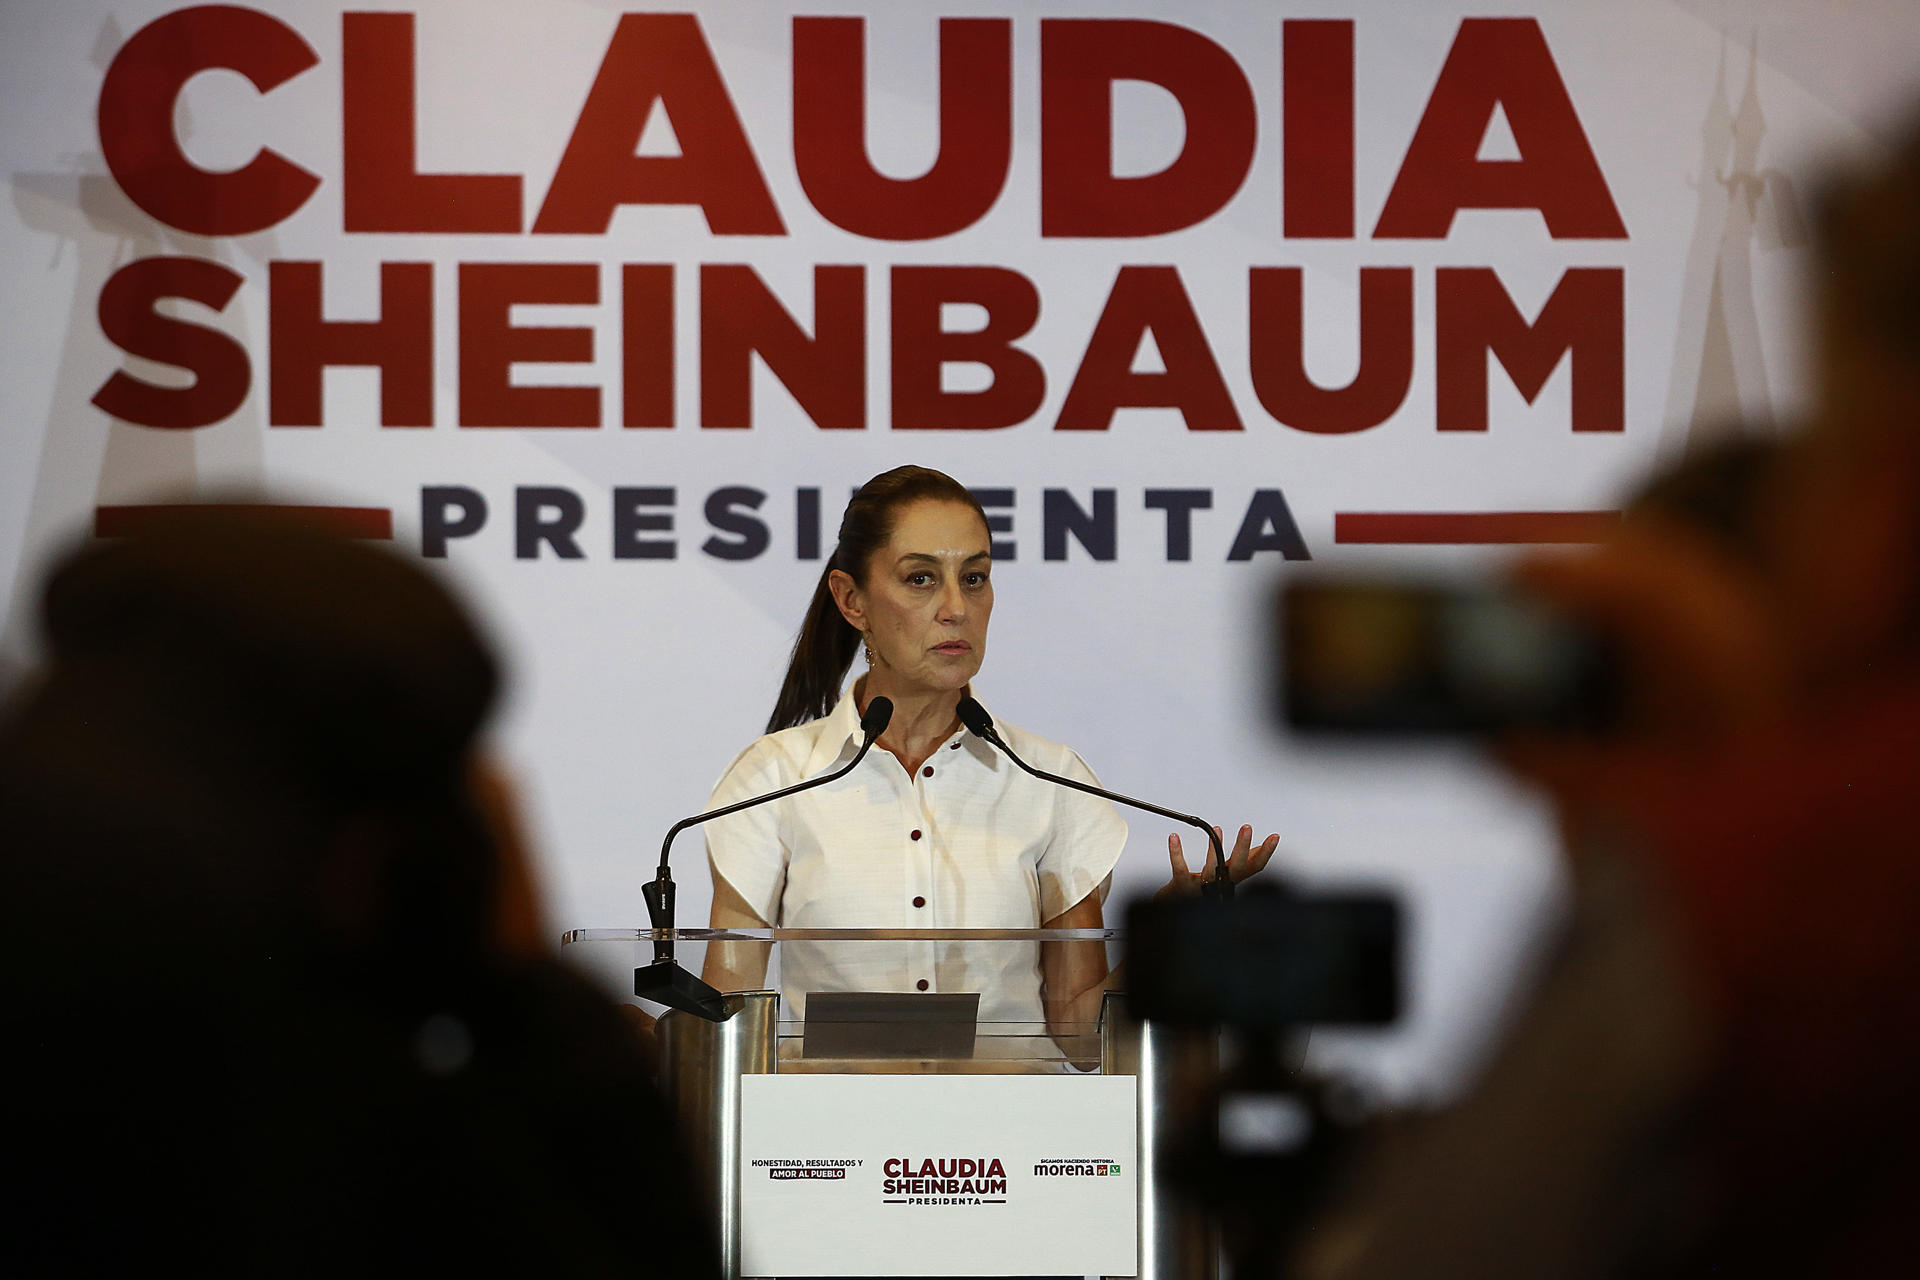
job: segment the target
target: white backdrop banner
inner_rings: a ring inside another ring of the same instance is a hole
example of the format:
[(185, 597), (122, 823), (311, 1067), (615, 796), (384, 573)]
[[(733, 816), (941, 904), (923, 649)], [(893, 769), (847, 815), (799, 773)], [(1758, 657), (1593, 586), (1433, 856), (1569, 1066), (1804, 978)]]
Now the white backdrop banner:
[[(71, 538), (138, 527), (155, 504), (261, 490), (445, 565), (490, 621), (514, 673), (499, 747), (524, 777), (557, 927), (637, 924), (652, 846), (761, 727), (847, 492), (870, 475), (908, 460), (945, 469), (979, 492), (995, 524), (998, 608), (982, 689), (993, 712), (1083, 750), (1111, 786), (1285, 837), (1284, 865), (1309, 879), (1385, 879), (1406, 891), (1418, 924), (1412, 1014), (1392, 1035), (1327, 1044), (1399, 1090), (1445, 1086), (1466, 1060), (1555, 883), (1546, 825), (1534, 807), (1456, 750), (1327, 753), (1280, 740), (1264, 708), (1270, 586), (1300, 562), (1481, 567), (1511, 546), (1590, 540), (1649, 469), (1727, 431), (1775, 431), (1802, 403), (1796, 295), (1815, 156), (1873, 147), (1920, 66), (1920, 14), (1900, 0), (1475, 0), (1029, 3), (975, 5), (521, 2), (205, 5), (29, 0), (0, 8), (7, 200), (0, 227), (7, 305), (0, 564), (9, 663), (28, 661), (41, 567)], [(1117, 877), (1122, 895), (1164, 878), (1164, 829), (1141, 821)], [(696, 842), (682, 852), (683, 921), (705, 918), (705, 879)]]

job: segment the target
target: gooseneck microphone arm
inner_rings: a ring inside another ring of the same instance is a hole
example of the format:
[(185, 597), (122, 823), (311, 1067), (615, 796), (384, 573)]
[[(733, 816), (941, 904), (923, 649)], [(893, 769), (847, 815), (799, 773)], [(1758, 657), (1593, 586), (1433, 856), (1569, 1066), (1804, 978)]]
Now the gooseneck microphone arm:
[[(642, 890), (653, 930), (657, 931), (674, 929), (676, 888), (670, 873), (670, 850), (675, 837), (688, 828), (835, 781), (852, 771), (867, 755), (890, 721), (894, 704), (883, 696), (873, 698), (860, 721), (864, 740), (852, 759), (839, 769), (772, 792), (684, 818), (673, 825), (664, 838), (655, 879), (643, 885)], [(654, 940), (654, 962), (635, 971), (635, 994), (720, 1022), (720, 992), (678, 967), (674, 955), (674, 941), (669, 937)]]
[(1214, 875), (1202, 886), (1202, 893), (1211, 897), (1231, 898), (1233, 891), (1219, 834), (1214, 827), (1195, 815), (1180, 812), (1083, 782), (1035, 768), (1018, 756), (997, 732), (991, 717), (978, 701), (969, 696), (960, 700), (956, 712), (968, 730), (1001, 750), (1023, 771), (1037, 778), (1199, 828), (1207, 837), (1215, 865)]

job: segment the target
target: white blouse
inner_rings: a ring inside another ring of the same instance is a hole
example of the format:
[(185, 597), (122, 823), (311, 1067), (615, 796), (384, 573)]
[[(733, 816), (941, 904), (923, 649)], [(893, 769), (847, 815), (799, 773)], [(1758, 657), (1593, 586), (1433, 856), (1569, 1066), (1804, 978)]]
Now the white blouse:
[[(706, 824), (710, 865), (764, 921), (786, 928), (1037, 928), (1104, 887), (1125, 845), (1127, 826), (1110, 802), (1030, 777), (992, 746), (961, 730), (909, 777), (898, 758), (877, 747), (845, 779)], [(803, 1018), (807, 991), (981, 992), (980, 1022), (1037, 1022), (1042, 1020), (1038, 947), (1032, 943), (886, 942), (784, 944), (779, 948), (785, 1017)], [(861, 743), (858, 707), (848, 692), (828, 717), (759, 738), (728, 766), (709, 805), (718, 807), (831, 771), (851, 758)], [(999, 720), (996, 727), (1015, 752), (1036, 768), (1099, 785), (1096, 777), (1076, 752)]]

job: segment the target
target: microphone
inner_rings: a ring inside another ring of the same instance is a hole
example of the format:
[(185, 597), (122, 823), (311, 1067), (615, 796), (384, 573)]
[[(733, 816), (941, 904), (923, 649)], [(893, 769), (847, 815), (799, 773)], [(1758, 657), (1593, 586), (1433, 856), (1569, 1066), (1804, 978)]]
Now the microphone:
[(957, 713), (967, 730), (1001, 750), (1023, 771), (1040, 779), (1136, 808), (1198, 828), (1206, 834), (1215, 862), (1215, 873), (1202, 887), (1203, 895), (1210, 898), (1231, 898), (1233, 890), (1219, 836), (1214, 827), (1195, 815), (1183, 813), (1033, 767), (1018, 756), (997, 732), (991, 717), (977, 700), (965, 695), (957, 705)]
[[(681, 819), (669, 829), (663, 841), (655, 879), (643, 885), (642, 891), (654, 931), (674, 929), (676, 887), (670, 875), (669, 852), (676, 836), (691, 827), (829, 783), (847, 774), (863, 760), (890, 722), (894, 704), (885, 696), (875, 696), (860, 720), (863, 742), (853, 758), (841, 768), (761, 796), (751, 798)], [(717, 1022), (725, 1020), (721, 993), (680, 967), (674, 959), (674, 942), (670, 938), (655, 940), (652, 964), (635, 969), (635, 995)]]

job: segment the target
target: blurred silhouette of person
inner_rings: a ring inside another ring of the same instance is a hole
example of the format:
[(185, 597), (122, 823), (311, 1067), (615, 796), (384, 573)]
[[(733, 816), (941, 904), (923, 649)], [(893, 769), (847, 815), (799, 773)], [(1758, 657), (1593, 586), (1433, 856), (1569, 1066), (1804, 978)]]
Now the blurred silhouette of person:
[(1620, 640), (1634, 692), (1617, 733), (1602, 741), (1515, 743), (1509, 757), (1557, 799), (1574, 863), (1575, 906), (1557, 954), (1473, 1094), (1456, 1110), (1384, 1140), (1296, 1266), (1312, 1277), (1877, 1276), (1913, 1273), (1920, 1258), (1910, 1225), (1920, 1197), (1920, 945), (1920, 537), (1920, 131), (1883, 166), (1840, 183), (1824, 208), (1818, 265), (1820, 386), (1809, 427), (1740, 483), (1734, 538), (1696, 503), (1698, 475), (1658, 486), (1613, 542), (1589, 555), (1534, 559), (1520, 569), (1522, 583)]
[(18, 690), (0, 725), (0, 982), (11, 1027), (6, 1156), (13, 1188), (5, 1251), (15, 1270), (152, 1270), (166, 1264), (205, 1274), (310, 1274), (483, 1266), (488, 1272), (703, 1275), (717, 1270), (642, 1043), (612, 1004), (538, 950), (536, 909), (502, 780), (480, 760), (475, 740), (499, 685), (495, 659), (461, 608), (419, 568), (394, 555), (262, 516), (186, 509), (154, 533), (80, 548), (50, 578), (43, 607), (49, 662)]

